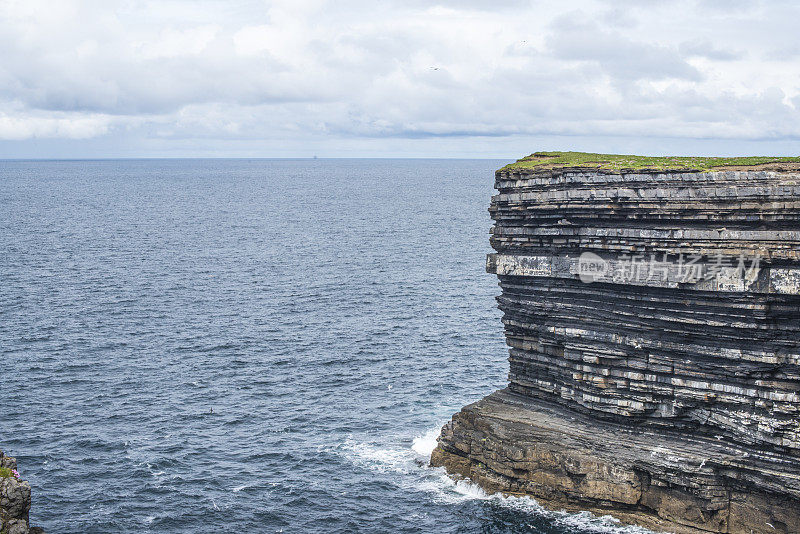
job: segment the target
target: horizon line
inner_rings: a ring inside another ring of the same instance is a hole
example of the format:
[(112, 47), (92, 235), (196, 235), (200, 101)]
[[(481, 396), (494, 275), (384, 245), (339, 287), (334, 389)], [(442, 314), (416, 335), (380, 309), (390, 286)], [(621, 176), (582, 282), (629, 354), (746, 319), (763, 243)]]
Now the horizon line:
[[(462, 157), (428, 157), (420, 156), (398, 157), (371, 157), (367, 156), (353, 157), (264, 157), (260, 156), (250, 157), (208, 156), (189, 156), (159, 157), (141, 156), (139, 157), (87, 157), (65, 158), (56, 157), (26, 158), (0, 158), (0, 162), (27, 161), (114, 161), (161, 160), (305, 160), (311, 161), (320, 160), (407, 160), (411, 159), (426, 160), (504, 160), (508, 158), (497, 157), (468, 158)], [(515, 160), (519, 158), (509, 158)]]

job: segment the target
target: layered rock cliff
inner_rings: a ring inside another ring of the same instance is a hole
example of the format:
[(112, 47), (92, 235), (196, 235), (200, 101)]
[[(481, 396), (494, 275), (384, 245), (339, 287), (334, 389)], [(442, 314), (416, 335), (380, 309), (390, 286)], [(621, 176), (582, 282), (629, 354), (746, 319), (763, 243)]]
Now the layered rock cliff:
[(31, 528), (29, 524), (29, 512), (31, 504), (31, 488), (28, 482), (21, 480), (17, 471), (17, 463), (15, 458), (6, 456), (0, 450), (0, 534), (45, 534), (42, 529), (35, 527)]
[(444, 427), (431, 462), (494, 491), (531, 495), (549, 507), (609, 513), (624, 521), (671, 532), (800, 533), (800, 167), (792, 161), (650, 160), (594, 155), (573, 161), (562, 153), (538, 154), (498, 171), (490, 211), (494, 220), (487, 270), (498, 275), (502, 294), (498, 299), (510, 352), (509, 386), (462, 410)]

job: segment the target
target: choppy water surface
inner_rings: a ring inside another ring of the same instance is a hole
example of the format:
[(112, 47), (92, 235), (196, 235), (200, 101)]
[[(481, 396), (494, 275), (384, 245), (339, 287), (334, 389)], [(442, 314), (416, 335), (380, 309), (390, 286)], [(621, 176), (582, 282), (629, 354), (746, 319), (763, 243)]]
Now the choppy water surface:
[(19, 458), (21, 470), (35, 488), (31, 520), (52, 533), (191, 532), (635, 532), (585, 514), (547, 514), (529, 499), (488, 497), (470, 484), (454, 484), (438, 470), (425, 467), (439, 428), (459, 407), (503, 386), (507, 367), (494, 278), (483, 272), (490, 222), (487, 211), (496, 161), (388, 160), (170, 160), (140, 161), (0, 162), (0, 404), (0, 447)]

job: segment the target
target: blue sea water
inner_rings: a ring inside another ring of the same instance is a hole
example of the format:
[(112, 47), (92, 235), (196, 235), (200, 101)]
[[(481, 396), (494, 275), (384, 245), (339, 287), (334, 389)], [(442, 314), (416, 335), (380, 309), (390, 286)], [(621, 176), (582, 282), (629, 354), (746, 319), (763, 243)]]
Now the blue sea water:
[(487, 212), (497, 160), (124, 160), (120, 161), (1, 161), (0, 175), (0, 448), (18, 458), (21, 472), (33, 485), (32, 523), (55, 533), (334, 532), (507, 532), (558, 533), (637, 532), (589, 514), (545, 513), (532, 499), (489, 496), (466, 482), (455, 484), (440, 471), (426, 466), (440, 426), (458, 409), (504, 385), (507, 353), (494, 297), (499, 293), (495, 278), (483, 272), (491, 222)]

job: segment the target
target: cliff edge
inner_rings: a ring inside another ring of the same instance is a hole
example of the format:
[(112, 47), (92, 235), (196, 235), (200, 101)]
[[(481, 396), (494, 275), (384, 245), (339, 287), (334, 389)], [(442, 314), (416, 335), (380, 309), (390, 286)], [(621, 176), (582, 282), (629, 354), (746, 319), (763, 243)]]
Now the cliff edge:
[(676, 533), (800, 533), (800, 158), (652, 158), (633, 156), (549, 152), (537, 153), (498, 170), (490, 210), (494, 224), (486, 270), (497, 275), (502, 293), (498, 298), (510, 355), (509, 386), (461, 410), (443, 429), (430, 462), (493, 491), (531, 495), (546, 507), (611, 514), (624, 522)]
[(15, 458), (6, 456), (0, 450), (0, 534), (45, 534), (42, 529), (29, 526), (29, 512), (31, 504), (31, 488), (28, 482), (21, 480), (17, 470), (17, 463)]

